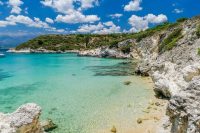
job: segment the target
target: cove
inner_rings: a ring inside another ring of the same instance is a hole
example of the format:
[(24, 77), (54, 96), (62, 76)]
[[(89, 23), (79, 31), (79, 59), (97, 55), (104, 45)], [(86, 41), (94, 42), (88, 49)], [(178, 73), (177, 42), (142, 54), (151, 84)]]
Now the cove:
[[(58, 125), (57, 129), (52, 131), (52, 133), (95, 133), (110, 132), (111, 126), (116, 126), (119, 132), (125, 132), (133, 127), (136, 123), (135, 119), (139, 116), (143, 114), (142, 111), (148, 104), (149, 100), (153, 95), (152, 86), (146, 79), (133, 75), (134, 69), (134, 64), (127, 60), (108, 59), (89, 57), (79, 57), (75, 54), (6, 54), (5, 58), (0, 58), (0, 112), (11, 112), (24, 103), (36, 103), (42, 107), (42, 115), (41, 119), (45, 119), (50, 118)], [(125, 81), (131, 81), (131, 85), (124, 85)]]

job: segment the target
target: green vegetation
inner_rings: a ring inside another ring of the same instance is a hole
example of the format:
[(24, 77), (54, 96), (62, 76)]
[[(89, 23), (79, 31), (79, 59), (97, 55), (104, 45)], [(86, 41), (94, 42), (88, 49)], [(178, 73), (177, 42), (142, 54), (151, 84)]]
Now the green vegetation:
[(107, 46), (116, 45), (117, 43), (126, 39), (126, 36), (122, 36), (122, 34), (116, 34), (102, 35), (84, 34), (83, 35), (79, 34), (74, 34), (72, 35), (43, 35), (28, 41), (16, 47), (16, 49), (30, 48), (32, 49), (43, 48), (49, 50), (55, 50), (55, 51), (59, 50), (63, 51), (67, 50), (71, 50), (78, 49), (78, 50), (83, 49), (90, 49), (99, 47), (103, 46)]
[(177, 19), (177, 22), (180, 22), (178, 23), (183, 22), (189, 19), (187, 18), (181, 18)]
[(200, 48), (198, 48), (198, 54), (200, 57)]
[(123, 46), (121, 47), (120, 50), (121, 51), (124, 53), (130, 53), (132, 45), (131, 44), (127, 44), (129, 45)]
[(171, 27), (173, 26), (171, 25), (175, 25), (167, 22), (165, 23), (164, 23), (155, 27), (148, 29), (144, 31), (142, 31), (138, 33), (135, 34), (134, 37), (138, 42), (142, 40), (142, 39), (147, 37), (150, 36), (151, 36), (157, 32), (164, 31), (162, 30), (166, 30)]
[(180, 28), (176, 29), (168, 36), (168, 37), (163, 40), (159, 48), (159, 52), (162, 52), (170, 50), (174, 47), (175, 47), (177, 42), (181, 37), (182, 39), (182, 33), (181, 35), (182, 29)]
[[(169, 29), (174, 28), (180, 25), (185, 19), (186, 18), (182, 18), (175, 23), (169, 23), (167, 22), (152, 28), (147, 29), (147, 30), (136, 33), (127, 33), (109, 34), (105, 35), (91, 34), (81, 34), (61, 35), (42, 35), (26, 42), (16, 47), (17, 50), (22, 49), (28, 48), (35, 49), (42, 48), (44, 49), (58, 51), (58, 50), (62, 51), (69, 50), (84, 50), (107, 46), (111, 48), (115, 47), (116, 48), (120, 49), (122, 52), (126, 53), (130, 52), (131, 45), (125, 46), (118, 48), (118, 43), (125, 40), (130, 39), (136, 39), (137, 42), (140, 42), (142, 39), (153, 35)], [(172, 43), (164, 47), (166, 49), (170, 49), (174, 44)], [(166, 43), (162, 44), (165, 45), (165, 44)], [(172, 40), (175, 41), (177, 40)]]
[(200, 25), (198, 25), (197, 28), (196, 34), (199, 38), (200, 36)]

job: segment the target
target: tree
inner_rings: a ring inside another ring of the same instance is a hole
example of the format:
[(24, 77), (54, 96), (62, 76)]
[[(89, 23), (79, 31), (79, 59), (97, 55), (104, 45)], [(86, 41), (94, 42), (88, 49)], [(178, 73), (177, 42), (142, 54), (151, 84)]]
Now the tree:
[(90, 41), (90, 37), (91, 36), (87, 35), (86, 34), (85, 41), (86, 46), (85, 47), (87, 48)]
[(41, 45), (43, 44), (43, 41), (42, 40), (38, 40), (38, 44)]

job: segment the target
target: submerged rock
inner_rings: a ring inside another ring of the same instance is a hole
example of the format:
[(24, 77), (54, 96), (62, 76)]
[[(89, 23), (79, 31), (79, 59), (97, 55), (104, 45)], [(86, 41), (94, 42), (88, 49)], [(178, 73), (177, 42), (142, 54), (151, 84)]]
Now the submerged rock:
[(124, 85), (130, 85), (131, 83), (131, 81), (126, 81), (125, 80)]
[(140, 124), (144, 121), (140, 118), (138, 118), (137, 121), (138, 124)]
[(53, 123), (54, 122), (50, 119), (49, 119), (45, 121), (43, 121), (41, 122), (41, 126), (44, 130), (45, 131), (47, 132), (52, 131), (52, 130), (57, 128), (57, 125)]
[(116, 127), (114, 125), (111, 130), (112, 133), (116, 133), (117, 131)]

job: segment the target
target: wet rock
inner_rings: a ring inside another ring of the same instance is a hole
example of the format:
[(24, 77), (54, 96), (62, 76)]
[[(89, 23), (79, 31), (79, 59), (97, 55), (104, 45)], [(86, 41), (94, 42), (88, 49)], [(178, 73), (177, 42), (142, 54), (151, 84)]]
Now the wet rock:
[(126, 81), (125, 80), (124, 85), (130, 85), (131, 83), (131, 81)]
[(112, 133), (117, 133), (117, 130), (115, 126), (113, 126), (111, 130)]
[(137, 121), (138, 124), (140, 124), (144, 121), (140, 118), (138, 118)]
[(57, 125), (53, 123), (54, 122), (50, 119), (49, 119), (45, 121), (43, 121), (42, 120), (41, 125), (45, 132), (46, 131), (47, 132), (52, 131), (52, 130), (57, 128)]

